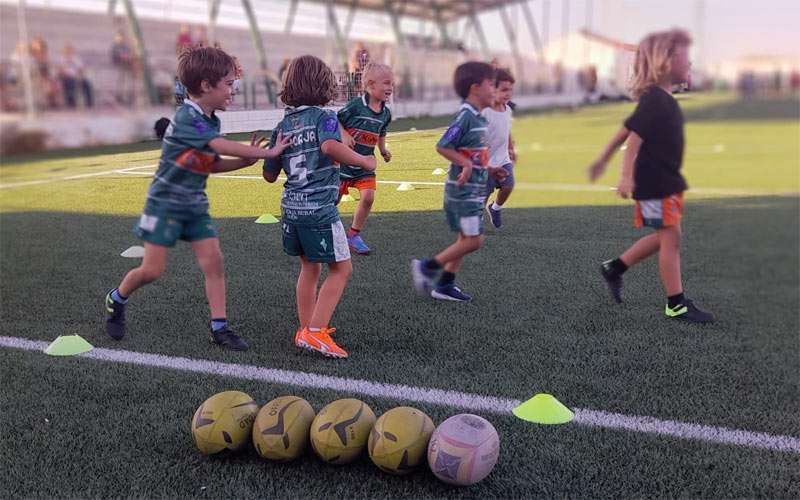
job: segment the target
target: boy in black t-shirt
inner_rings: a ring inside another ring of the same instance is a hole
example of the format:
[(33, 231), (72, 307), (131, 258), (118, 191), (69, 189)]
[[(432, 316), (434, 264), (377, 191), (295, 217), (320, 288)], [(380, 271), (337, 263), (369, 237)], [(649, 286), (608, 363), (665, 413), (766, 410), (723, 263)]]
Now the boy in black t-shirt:
[(624, 158), (622, 173), (617, 189), (619, 195), (626, 199), (632, 194), (636, 201), (635, 224), (637, 228), (644, 226), (652, 227), (657, 231), (640, 239), (618, 258), (604, 262), (601, 267), (601, 272), (616, 302), (621, 302), (622, 275), (630, 267), (658, 252), (660, 276), (667, 295), (666, 317), (698, 323), (713, 322), (713, 315), (701, 310), (683, 295), (680, 264), (681, 220), (683, 211), (683, 193), (688, 187), (680, 171), (684, 147), (683, 117), (677, 102), (672, 96), (670, 91), (673, 84), (687, 81), (689, 68), (688, 49), (691, 41), (688, 35), (679, 29), (648, 35), (639, 45), (636, 56), (632, 89), (634, 98), (639, 101), (637, 107), (589, 170), (590, 181), (595, 181), (605, 170), (608, 161), (618, 147), (627, 139), (628, 143)]

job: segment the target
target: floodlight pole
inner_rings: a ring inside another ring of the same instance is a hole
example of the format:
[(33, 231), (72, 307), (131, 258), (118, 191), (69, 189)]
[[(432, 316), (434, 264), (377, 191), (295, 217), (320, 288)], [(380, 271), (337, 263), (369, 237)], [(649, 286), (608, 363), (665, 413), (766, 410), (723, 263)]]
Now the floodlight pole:
[(338, 56), (346, 68), (348, 65), (347, 41), (340, 28), (337, 17), (333, 0), (329, 0), (326, 2), (327, 8), (328, 25), (332, 28), (338, 54)]
[(243, 8), (247, 17), (250, 29), (252, 40), (254, 44), (260, 69), (263, 76), (267, 94), (270, 104), (275, 104), (275, 97), (268, 74), (268, 69), (266, 52), (264, 46), (263, 40), (260, 33), (257, 20), (250, 0), (242, 0)]
[(476, 12), (474, 4), (471, 3), (471, 11), (469, 15), (469, 18), (473, 28), (478, 38), (481, 48), (482, 57), (488, 60), (490, 55), (489, 46)]
[(26, 110), (26, 117), (33, 118), (36, 111), (33, 95), (29, 53), (29, 43), (27, 27), (27, 21), (25, 13), (26, 7), (25, 0), (19, 0), (17, 9), (18, 13), (17, 19), (18, 25), (18, 35), (20, 40), (24, 46), (24, 50), (19, 54), (22, 73)]
[[(134, 47), (142, 69), (142, 84), (151, 105), (158, 104), (158, 95), (152, 80), (152, 76), (147, 53), (143, 37), (133, 5), (131, 0), (120, 0), (124, 8), (130, 31), (134, 40)], [(109, 5), (110, 13), (113, 16), (116, 1), (112, 0)]]
[(345, 23), (344, 30), (344, 34), (345, 38), (349, 38), (352, 27), (354, 21), (355, 15), (359, 5), (359, 0), (352, 0), (348, 13), (348, 16)]
[(398, 48), (398, 64), (402, 77), (403, 84), (405, 88), (400, 90), (406, 91), (410, 91), (411, 87), (410, 75), (411, 75), (408, 63), (408, 57), (405, 37), (403, 35), (400, 23), (400, 13), (394, 9), (392, 0), (384, 0), (384, 7), (390, 19)]
[(523, 16), (526, 22), (530, 36), (538, 58), (541, 63), (545, 62), (544, 52), (536, 24), (527, 1), (522, 3)]
[(300, 0), (290, 0), (288, 13), (286, 23), (284, 30), (285, 34), (290, 34), (292, 30), (293, 25), (299, 1)]
[(505, 7), (501, 7), (499, 11), (502, 21), (505, 26), (507, 37), (508, 37), (514, 59), (516, 74), (521, 85), (524, 84), (524, 65), (518, 49), (517, 34), (511, 22), (511, 20)]
[(208, 22), (208, 37), (210, 45), (214, 46), (216, 39), (216, 24), (218, 16), (221, 0), (208, 0), (209, 19)]

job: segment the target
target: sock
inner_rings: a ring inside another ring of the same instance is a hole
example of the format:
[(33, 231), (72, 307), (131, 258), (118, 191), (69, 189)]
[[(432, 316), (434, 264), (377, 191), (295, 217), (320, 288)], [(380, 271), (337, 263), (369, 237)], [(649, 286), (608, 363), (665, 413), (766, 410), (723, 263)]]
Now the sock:
[(616, 274), (621, 275), (628, 270), (628, 266), (618, 257), (610, 262), (610, 269)]
[(445, 286), (453, 284), (455, 280), (455, 274), (450, 272), (444, 271), (446, 272), (443, 272), (437, 284), (439, 286)]
[(311, 332), (315, 333), (319, 333), (321, 330), (321, 328), (311, 327), (310, 327), (307, 329)]
[(442, 266), (433, 258), (432, 259), (428, 259), (424, 260), (422, 264), (424, 268), (428, 269), (429, 270), (437, 270), (441, 269)]
[(352, 227), (348, 230), (347, 238), (348, 237), (352, 237), (360, 233), (360, 229), (356, 229)]
[(217, 331), (227, 326), (227, 322), (226, 318), (216, 318), (211, 320), (211, 327), (213, 331)]
[(492, 210), (494, 210), (498, 211), (502, 209), (502, 205), (498, 205), (496, 201), (492, 203)]
[(679, 294), (668, 296), (668, 307), (673, 308), (677, 306), (682, 304), (684, 300), (684, 295), (683, 293), (679, 293)]
[(123, 296), (119, 293), (118, 289), (114, 289), (111, 294), (111, 298), (116, 302), (122, 304), (127, 304), (128, 300), (128, 298)]

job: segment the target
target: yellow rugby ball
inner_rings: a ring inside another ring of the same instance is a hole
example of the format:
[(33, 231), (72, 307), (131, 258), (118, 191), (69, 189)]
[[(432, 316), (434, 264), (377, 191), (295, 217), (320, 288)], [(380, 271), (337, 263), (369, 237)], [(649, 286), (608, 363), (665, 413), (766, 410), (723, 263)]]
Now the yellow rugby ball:
[(368, 442), (368, 449), (369, 455), (374, 464), (384, 471), (392, 474), (401, 475), (407, 474), (413, 471), (421, 464), (425, 463), (428, 444), (434, 429), (434, 425), (431, 419), (424, 413), (416, 408), (408, 407), (397, 407), (388, 411), (378, 418), (370, 434)]
[(226, 449), (233, 451), (237, 451), (243, 448), (249, 440), (252, 432), (252, 426), (259, 408), (256, 402), (248, 394), (238, 391), (225, 391), (209, 397), (197, 410), (192, 418), (191, 427), (193, 441), (200, 452), (207, 455), (214, 454)]
[(324, 461), (336, 465), (349, 463), (355, 460), (364, 448), (376, 418), (370, 407), (358, 399), (342, 399), (333, 402), (324, 407), (317, 415), (312, 423), (310, 435), (312, 446), (316, 454)]
[(290, 461), (301, 455), (307, 447), (309, 438), (309, 432), (315, 413), (311, 405), (303, 399), (295, 396), (281, 396), (264, 405), (259, 412), (253, 425), (252, 436), (253, 442), (257, 451), (261, 457), (271, 460), (282, 461)]

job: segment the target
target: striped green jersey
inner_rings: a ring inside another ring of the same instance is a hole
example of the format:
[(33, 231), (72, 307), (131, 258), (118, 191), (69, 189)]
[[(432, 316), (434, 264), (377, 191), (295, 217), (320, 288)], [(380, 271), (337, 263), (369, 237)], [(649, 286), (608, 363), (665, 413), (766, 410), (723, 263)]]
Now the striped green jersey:
[(462, 186), (457, 186), (456, 181), (462, 169), (462, 167), (451, 164), (449, 169), (447, 182), (445, 188), (445, 205), (452, 204), (458, 204), (471, 205), (475, 203), (482, 205), (484, 199), (488, 176), (487, 163), (488, 165), (487, 121), (474, 106), (464, 101), (455, 119), (437, 144), (439, 147), (453, 149), (472, 160), (473, 168), (470, 179)]
[[(387, 105), (383, 104), (380, 112), (373, 111), (368, 104), (369, 97), (366, 92), (363, 96), (352, 99), (349, 103), (338, 111), (338, 118), (342, 125), (353, 138), (355, 143), (354, 150), (362, 155), (374, 155), (374, 150), (380, 138), (386, 136), (388, 126), (392, 119), (390, 110)], [(375, 171), (368, 171), (359, 167), (342, 165), (340, 171), (341, 179), (356, 179), (375, 175)]]
[(212, 164), (220, 157), (210, 146), (208, 142), (220, 136), (220, 120), (213, 112), (211, 116), (205, 115), (199, 105), (187, 99), (177, 111), (173, 120), (165, 132), (159, 166), (148, 191), (144, 213), (151, 214), (161, 213), (168, 211), (174, 214), (203, 215), (207, 213), (209, 208), (208, 198), (205, 191), (207, 179), (211, 171)]
[(277, 158), (265, 160), (263, 169), (274, 175), (283, 170), (287, 176), (281, 202), (284, 221), (299, 225), (318, 225), (329, 224), (339, 219), (339, 214), (335, 204), (338, 196), (339, 184), (339, 167), (334, 161), (322, 153), (321, 146), (327, 140), (342, 141), (338, 118), (334, 112), (311, 106), (301, 106), (296, 108), (287, 108), (283, 119), (273, 131), (270, 143), (274, 146), (279, 131), (286, 137), (291, 136), (291, 145)]

